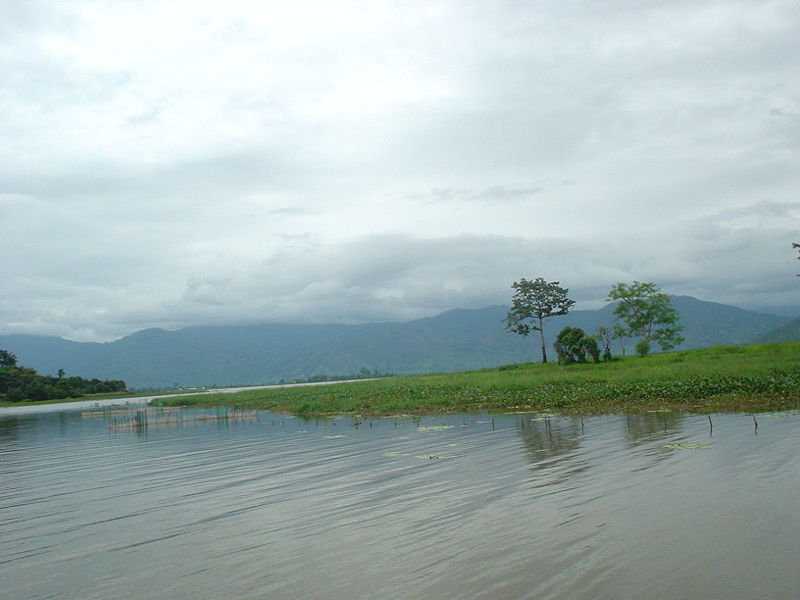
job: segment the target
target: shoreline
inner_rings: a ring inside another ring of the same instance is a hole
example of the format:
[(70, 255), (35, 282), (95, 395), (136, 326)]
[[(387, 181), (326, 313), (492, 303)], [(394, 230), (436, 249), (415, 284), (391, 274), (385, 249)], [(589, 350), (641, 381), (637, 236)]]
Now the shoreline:
[(377, 378), (285, 384), (274, 384), (225, 388), (214, 388), (201, 391), (196, 390), (166, 394), (145, 395), (122, 398), (112, 398), (84, 400), (80, 399), (64, 402), (47, 402), (32, 404), (4, 406), (0, 406), (0, 417), (53, 412), (62, 412), (74, 410), (83, 410), (108, 406), (148, 405), (153, 401), (159, 399), (216, 394), (238, 393), (258, 390), (318, 386), (351, 383), (359, 381), (371, 381)]

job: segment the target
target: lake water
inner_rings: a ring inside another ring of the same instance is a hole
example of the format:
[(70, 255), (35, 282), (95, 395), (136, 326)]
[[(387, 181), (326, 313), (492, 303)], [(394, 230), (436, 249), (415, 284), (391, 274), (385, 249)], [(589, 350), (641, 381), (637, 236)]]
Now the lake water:
[(576, 419), (523, 414), (303, 421), (266, 412), (239, 414), (213, 410), (147, 411), (146, 419), (129, 410), (71, 411), (12, 416), (0, 414), (0, 594), (3, 598), (340, 599), (710, 599), (797, 598), (800, 588), (800, 416), (796, 414), (694, 416), (657, 414)]

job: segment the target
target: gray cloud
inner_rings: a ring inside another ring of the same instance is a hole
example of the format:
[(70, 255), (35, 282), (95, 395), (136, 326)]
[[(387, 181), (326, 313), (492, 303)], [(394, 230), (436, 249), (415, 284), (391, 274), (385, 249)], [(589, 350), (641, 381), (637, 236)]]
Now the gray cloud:
[(144, 327), (261, 320), (358, 322), (419, 317), (457, 306), (474, 307), (507, 301), (510, 282), (523, 276), (562, 280), (586, 306), (597, 305), (615, 281), (654, 280), (670, 291), (745, 306), (796, 308), (796, 262), (788, 244), (798, 240), (800, 117), (795, 41), (800, 35), (800, 8), (791, 0), (764, 3), (717, 1), (517, 3), (499, 0), (474, 4), (439, 2), (420, 8), (391, 3), (319, 2), (142, 3), (0, 2), (0, 252), (0, 332), (49, 333), (81, 339), (109, 339)]

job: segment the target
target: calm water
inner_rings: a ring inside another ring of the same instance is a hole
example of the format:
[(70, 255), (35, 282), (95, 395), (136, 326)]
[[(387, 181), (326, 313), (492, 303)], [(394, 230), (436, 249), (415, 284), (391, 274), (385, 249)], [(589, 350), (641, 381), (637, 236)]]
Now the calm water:
[(129, 426), (133, 412), (87, 414), (76, 411), (0, 417), (0, 595), (4, 598), (153, 598), (488, 599), (735, 599), (798, 598), (800, 534), (800, 415), (763, 416), (733, 415), (685, 416), (660, 414), (573, 419), (527, 415), (461, 415), (405, 419), (303, 421), (265, 412), (226, 419), (215, 411), (149, 412), (146, 427)]

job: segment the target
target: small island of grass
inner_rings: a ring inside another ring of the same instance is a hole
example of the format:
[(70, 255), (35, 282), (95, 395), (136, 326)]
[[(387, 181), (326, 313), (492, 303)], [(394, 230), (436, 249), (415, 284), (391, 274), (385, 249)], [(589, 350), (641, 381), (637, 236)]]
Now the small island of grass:
[(800, 408), (800, 343), (790, 343), (741, 346), (720, 346), (704, 349), (625, 358), (599, 364), (519, 364), (475, 371), (398, 377), (314, 387), (308, 386), (258, 389), (232, 393), (190, 395), (157, 400), (160, 406), (225, 406), (236, 409), (258, 409), (291, 413), (306, 417), (339, 414), (379, 415), (487, 411), (558, 412), (564, 414), (636, 413), (658, 411), (699, 413), (776, 411)]

